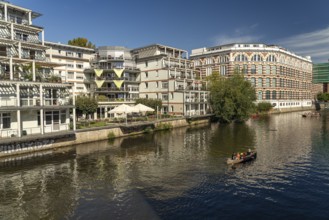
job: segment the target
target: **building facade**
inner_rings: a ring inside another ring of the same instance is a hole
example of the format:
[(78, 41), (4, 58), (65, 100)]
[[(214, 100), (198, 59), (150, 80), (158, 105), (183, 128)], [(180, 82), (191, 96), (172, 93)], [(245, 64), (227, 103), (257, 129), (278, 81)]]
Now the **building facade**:
[(243, 73), (246, 79), (249, 80), (256, 90), (257, 102), (267, 101), (271, 103), (276, 108), (295, 108), (311, 106), (315, 91), (314, 92), (312, 81), (312, 62), (310, 57), (305, 57), (299, 56), (280, 47), (272, 45), (258, 44), (229, 44), (227, 45), (217, 46), (213, 47), (196, 49), (192, 50), (190, 58), (194, 63), (195, 67), (199, 69), (202, 76), (207, 76), (216, 71), (225, 76), (230, 76), (236, 71)]
[(62, 83), (58, 77), (54, 76), (53, 68), (59, 65), (52, 62), (46, 57), (46, 51), (47, 47), (44, 42), (44, 32), (43, 28), (32, 24), (33, 19), (40, 16), (40, 14), (4, 1), (0, 1), (0, 138), (15, 137), (20, 137), (24, 135), (49, 133), (59, 131), (64, 131), (69, 130), (69, 110), (74, 107), (69, 102), (70, 95), (69, 92), (70, 86)]
[(208, 93), (206, 89), (206, 83), (200, 74), (200, 72), (195, 69), (193, 62), (187, 59), (187, 51), (172, 47), (156, 44), (155, 44), (131, 50), (137, 65), (141, 72), (139, 92), (141, 98), (149, 98), (162, 100), (162, 107), (161, 112), (166, 114), (191, 116), (194, 115), (205, 115), (208, 111), (208, 105), (207, 103)]
[(323, 93), (324, 92), (329, 92), (328, 88), (329, 78), (329, 62), (327, 63), (323, 63), (313, 64), (313, 83), (319, 87), (315, 90), (317, 91), (321, 89)]
[(132, 57), (130, 49), (118, 46), (104, 46), (97, 48), (95, 56), (91, 60), (91, 64), (90, 69), (86, 69), (85, 73), (90, 75), (90, 94), (98, 100), (99, 107), (97, 113), (94, 118), (108, 118), (108, 111), (121, 104), (126, 104), (131, 105), (135, 104), (135, 100), (139, 98), (140, 71)]
[(89, 94), (90, 90), (90, 74), (86, 73), (84, 69), (90, 69), (90, 61), (94, 56), (95, 50), (91, 48), (87, 48), (52, 42), (45, 42), (45, 45), (49, 47), (46, 51), (48, 57), (50, 61), (61, 64), (62, 65), (54, 68), (54, 74), (61, 77), (62, 82), (69, 83), (73, 85), (71, 93), (75, 95), (84, 95)]

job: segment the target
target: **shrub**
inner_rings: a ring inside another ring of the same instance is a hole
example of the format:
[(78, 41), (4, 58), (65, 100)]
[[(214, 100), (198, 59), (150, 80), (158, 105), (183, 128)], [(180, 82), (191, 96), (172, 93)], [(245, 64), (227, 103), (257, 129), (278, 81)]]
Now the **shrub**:
[(260, 102), (259, 104), (258, 102), (257, 108), (257, 112), (267, 112), (269, 111), (274, 107), (270, 104), (272, 103), (266, 102)]
[(116, 137), (114, 133), (112, 131), (108, 133), (108, 140), (112, 140)]

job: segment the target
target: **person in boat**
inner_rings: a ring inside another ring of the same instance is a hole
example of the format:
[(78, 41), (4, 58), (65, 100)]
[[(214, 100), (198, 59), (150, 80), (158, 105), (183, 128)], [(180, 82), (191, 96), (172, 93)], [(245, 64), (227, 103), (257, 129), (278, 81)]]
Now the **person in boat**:
[(240, 154), (238, 152), (236, 155), (236, 159), (239, 160), (240, 158)]
[(236, 153), (234, 151), (231, 157), (232, 160), (235, 160), (236, 158)]

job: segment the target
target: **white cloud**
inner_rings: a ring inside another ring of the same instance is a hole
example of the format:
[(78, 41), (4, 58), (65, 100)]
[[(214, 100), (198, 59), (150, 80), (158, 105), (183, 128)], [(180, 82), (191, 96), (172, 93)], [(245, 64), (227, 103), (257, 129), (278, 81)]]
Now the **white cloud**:
[(306, 56), (311, 56), (314, 63), (322, 62), (326, 62), (329, 57), (329, 27), (322, 29), (307, 33), (304, 33), (286, 38), (278, 41), (278, 44), (299, 55)]
[(239, 27), (235, 29), (233, 33), (229, 35), (223, 34), (216, 36), (213, 41), (215, 45), (220, 45), (234, 43), (256, 43), (261, 39), (263, 38), (261, 37), (263, 36), (250, 34), (252, 32), (258, 27), (258, 24), (252, 24), (252, 25), (244, 27)]

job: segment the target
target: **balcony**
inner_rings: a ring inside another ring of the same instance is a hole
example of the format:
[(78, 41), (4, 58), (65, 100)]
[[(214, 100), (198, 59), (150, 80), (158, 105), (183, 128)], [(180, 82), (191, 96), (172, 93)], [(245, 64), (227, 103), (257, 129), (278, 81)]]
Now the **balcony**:
[[(18, 106), (17, 98), (13, 97), (8, 98), (0, 97), (0, 107), (34, 107), (41, 106), (39, 97), (27, 98), (20, 98), (20, 106)], [(68, 97), (66, 98), (44, 98), (43, 105), (44, 106), (64, 106), (71, 105), (69, 98)]]

